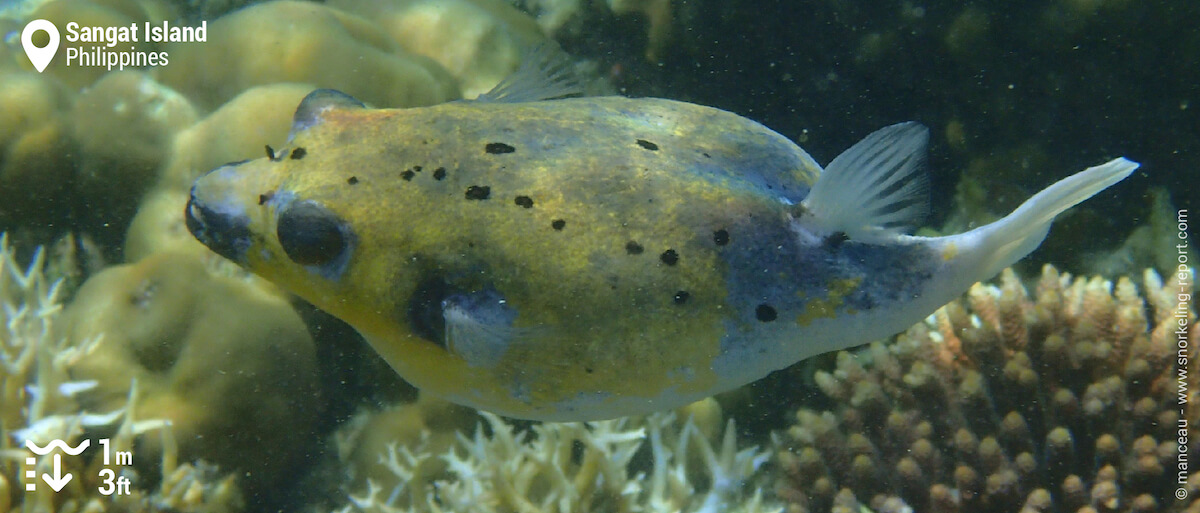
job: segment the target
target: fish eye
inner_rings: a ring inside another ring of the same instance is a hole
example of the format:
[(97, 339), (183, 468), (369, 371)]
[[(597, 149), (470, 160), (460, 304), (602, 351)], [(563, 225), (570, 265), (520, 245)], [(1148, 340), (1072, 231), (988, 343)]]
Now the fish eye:
[(347, 237), (343, 227), (344, 223), (329, 210), (313, 202), (296, 202), (285, 208), (279, 215), (277, 225), (277, 237), (284, 251), (291, 260), (300, 265), (324, 265), (334, 261), (347, 249)]

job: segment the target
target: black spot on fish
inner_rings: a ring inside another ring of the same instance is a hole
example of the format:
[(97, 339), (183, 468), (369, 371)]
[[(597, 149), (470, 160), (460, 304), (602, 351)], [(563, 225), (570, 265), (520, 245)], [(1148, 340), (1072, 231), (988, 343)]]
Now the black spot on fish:
[(730, 240), (728, 231), (724, 229), (719, 229), (714, 232), (713, 236), (715, 244), (719, 246), (723, 246), (728, 244)]
[(710, 154), (706, 152), (703, 152), (702, 155), (706, 158), (712, 158)]
[(680, 305), (685, 304), (691, 295), (686, 291), (680, 291), (676, 292), (673, 299), (675, 304)]
[(352, 176), (347, 179), (347, 183), (350, 185), (356, 185), (358, 182), (359, 184), (359, 180), (356, 176)]
[(489, 154), (506, 154), (515, 152), (515, 148), (507, 144), (498, 142), (494, 142), (485, 144), (485, 151)]
[(756, 307), (755, 314), (758, 321), (765, 322), (771, 322), (777, 319), (777, 313), (775, 309), (769, 305), (765, 304), (761, 304)]
[(413, 171), (417, 172), (421, 172), (422, 170), (422, 166), (417, 165), (412, 167)]
[(630, 241), (626, 243), (625, 248), (628, 254), (632, 255), (636, 255), (640, 254), (644, 252), (644, 247), (635, 241)]
[(656, 151), (659, 149), (658, 145), (649, 141), (641, 139), (637, 139), (637, 144), (644, 149), (652, 151)]
[(410, 169), (406, 170), (401, 173), (401, 178), (406, 181), (411, 181), (415, 175), (415, 173)]
[(433, 176), (436, 180), (440, 181), (444, 179), (446, 175), (446, 171), (444, 167), (439, 167), (433, 171)]
[(269, 159), (270, 160), (275, 161), (276, 157), (274, 150), (270, 145), (265, 145), (266, 154)]
[(594, 371), (595, 370), (590, 367), (585, 367), (584, 369), (586, 373), (590, 374), (594, 372)]
[(845, 242), (850, 238), (843, 232), (839, 231), (831, 234), (825, 238), (824, 245), (831, 250), (836, 250)]
[(465, 195), (466, 199), (471, 200), (485, 200), (489, 198), (490, 194), (490, 186), (479, 186), (473, 185), (466, 188)]
[(522, 195), (516, 197), (514, 201), (516, 205), (520, 206), (524, 208), (532, 208), (533, 204), (533, 200), (527, 196)]
[(864, 310), (869, 310), (873, 309), (876, 305), (874, 299), (869, 295), (864, 295), (862, 299), (861, 303), (859, 307)]
[(260, 194), (258, 199), (258, 203), (259, 205), (263, 205), (272, 198), (272, 193), (266, 193), (264, 194)]
[(289, 157), (293, 160), (299, 160), (305, 157), (307, 153), (304, 147), (298, 147), (293, 149)]
[(551, 226), (554, 230), (558, 230), (561, 231), (565, 226), (566, 222), (562, 219), (557, 219), (552, 221)]
[(677, 264), (679, 257), (678, 253), (672, 249), (668, 249), (660, 255), (660, 258), (663, 263), (669, 266), (673, 266)]

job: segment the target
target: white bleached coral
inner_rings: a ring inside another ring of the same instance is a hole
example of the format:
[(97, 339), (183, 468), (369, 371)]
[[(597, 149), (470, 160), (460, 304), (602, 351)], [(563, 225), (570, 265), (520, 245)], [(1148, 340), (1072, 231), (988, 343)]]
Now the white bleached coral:
[[(768, 454), (755, 448), (737, 450), (735, 423), (730, 420), (719, 442), (714, 444), (689, 420), (681, 422), (671, 413), (590, 423), (544, 423), (522, 431), (493, 414), (481, 413), (486, 422), (469, 437), (459, 433), (456, 445), (439, 453), (431, 450), (428, 436), (413, 447), (391, 445), (378, 462), (391, 471), (392, 482), (369, 481), (366, 492), (350, 495), (350, 503), (339, 511), (373, 513), (474, 511), (478, 512), (655, 512), (780, 511), (765, 502), (754, 482)], [(445, 469), (436, 477), (420, 475), (438, 467)], [(443, 465), (427, 465), (430, 460), (439, 460)]]

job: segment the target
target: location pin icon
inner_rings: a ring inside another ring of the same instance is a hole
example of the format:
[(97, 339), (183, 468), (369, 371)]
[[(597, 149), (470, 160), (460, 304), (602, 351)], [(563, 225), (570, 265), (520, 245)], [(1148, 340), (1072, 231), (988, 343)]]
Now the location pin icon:
[[(27, 56), (40, 74), (52, 60), (58, 49), (60, 41), (60, 35), (55, 25), (44, 19), (38, 19), (28, 23), (23, 30), (21, 38), (23, 47)], [(44, 47), (39, 48), (33, 44), (33, 34), (39, 30), (44, 30), (49, 36), (49, 43)]]

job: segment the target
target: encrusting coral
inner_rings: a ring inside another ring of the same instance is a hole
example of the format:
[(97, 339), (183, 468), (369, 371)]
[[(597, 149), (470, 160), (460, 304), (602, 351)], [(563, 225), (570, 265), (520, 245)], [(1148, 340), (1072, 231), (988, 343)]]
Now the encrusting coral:
[[(765, 502), (757, 484), (765, 474), (759, 471), (769, 454), (756, 448), (738, 449), (734, 423), (730, 419), (721, 436), (711, 441), (691, 418), (681, 421), (676, 413), (661, 413), (646, 417), (584, 423), (542, 423), (524, 431), (490, 413), (480, 412), (485, 422), (470, 436), (457, 433), (452, 441), (424, 428), (416, 440), (394, 442), (368, 461), (368, 468), (358, 468), (348, 461), (346, 467), (369, 475), (364, 489), (351, 489), (350, 502), (338, 511), (346, 513), (453, 512), (691, 512), (755, 512), (780, 511)], [(339, 438), (339, 452), (345, 458), (354, 453), (362, 433), (344, 432)], [(410, 407), (428, 411), (445, 409), (425, 399)], [(371, 419), (349, 423), (347, 431), (370, 429)], [(404, 414), (405, 405), (384, 413), (409, 419), (422, 413)]]
[(197, 113), (188, 100), (143, 72), (126, 70), (106, 74), (77, 97), (71, 115), (74, 136), (79, 154), (79, 164), (74, 179), (74, 191), (87, 214), (76, 221), (84, 230), (121, 232), (120, 228), (128, 225), (143, 194), (157, 181), (159, 168), (166, 158), (175, 134), (197, 122)]
[(545, 37), (534, 20), (502, 0), (401, 0), (389, 2), (374, 0), (332, 0), (331, 6), (372, 20), (392, 38), (400, 48), (415, 55), (422, 55), (436, 61), (459, 80), (463, 97), (472, 98), (488, 91), (518, 67), (524, 49), (531, 48), (544, 41)]
[(25, 71), (4, 71), (0, 80), (0, 199), (0, 227), (41, 222), (60, 222), (67, 218), (69, 205), (61, 199), (71, 190), (77, 158), (73, 156), (69, 113), (73, 99), (70, 91), (53, 77)]
[[(1196, 510), (1200, 503), (1176, 499), (1177, 425), (1200, 421), (1196, 409), (1181, 410), (1177, 375), (1197, 372), (1195, 363), (1176, 369), (1179, 356), (1195, 361), (1195, 349), (1179, 341), (1196, 340), (1195, 313), (1180, 297), (1178, 275), (1165, 283), (1152, 271), (1145, 272), (1143, 297), (1128, 277), (1112, 283), (1099, 278), (1073, 278), (1046, 265), (1032, 298), (1011, 269), (1002, 274), (998, 286), (976, 284), (964, 299), (950, 303), (888, 345), (876, 343), (858, 354), (838, 353), (836, 371), (816, 374), (817, 385), (837, 406), (831, 411), (799, 410), (796, 423), (780, 439), (779, 462), (784, 472), (776, 487), (791, 511), (855, 511), (867, 504), (875, 511), (981, 512), (1050, 511), (1092, 512)], [(1176, 334), (1181, 318), (1192, 325), (1190, 333)], [(1194, 483), (1177, 486), (1192, 497), (1199, 491)], [(1184, 456), (1193, 462), (1198, 455), (1194, 448)]]
[(160, 173), (160, 181), (156, 189), (168, 189), (186, 192), (196, 178), (225, 163), (265, 156), (264, 144), (281, 144), (286, 140), (296, 106), (312, 90), (311, 86), (288, 83), (274, 83), (245, 90), (193, 125), (182, 131), (175, 137)]
[(169, 46), (171, 65), (160, 68), (160, 79), (205, 108), (215, 108), (252, 86), (283, 82), (304, 83), (317, 87), (337, 89), (376, 107), (408, 107), (435, 104), (459, 98), (455, 79), (435, 63), (425, 58), (408, 54), (396, 46), (383, 31), (366, 19), (317, 3), (289, 1), (276, 1), (254, 5), (228, 14), (208, 24), (209, 41), (202, 45), (181, 43)]
[[(81, 405), (107, 411), (127, 397), (131, 381), (143, 384), (144, 391), (134, 405), (136, 415), (153, 415), (171, 421), (181, 457), (211, 461), (224, 469), (247, 471), (242, 484), (251, 493), (273, 490), (289, 479), (286, 469), (295, 468), (304, 459), (320, 409), (315, 346), (301, 318), (273, 287), (260, 287), (261, 280), (212, 270), (207, 258), (194, 252), (161, 251), (132, 264), (108, 267), (85, 282), (67, 310), (68, 330), (65, 334), (70, 344), (89, 344), (88, 355), (70, 368), (72, 378), (94, 381), (94, 387), (77, 395)], [(138, 448), (145, 459), (162, 449), (148, 442)]]
[[(125, 396), (112, 410), (88, 411), (77, 402), (78, 395), (96, 387), (95, 381), (73, 380), (69, 373), (95, 349), (95, 340), (70, 346), (64, 337), (61, 281), (45, 276), (45, 253), (38, 250), (25, 271), (19, 266), (5, 234), (0, 236), (0, 421), (0, 511), (20, 510), (46, 512), (164, 511), (223, 513), (242, 510), (242, 496), (232, 477), (219, 476), (214, 469), (202, 464), (180, 464), (170, 423), (160, 419), (139, 419), (131, 414), (140, 394), (135, 382)], [(148, 489), (133, 468), (109, 465), (99, 454), (101, 438), (109, 439), (108, 451), (134, 451), (138, 444), (152, 438), (165, 446), (159, 466), (162, 474), (155, 489)], [(25, 460), (34, 455), (25, 448), (26, 439), (43, 447), (56, 438), (75, 448), (88, 439), (91, 447), (76, 457), (58, 452), (38, 457), (31, 469)], [(131, 481), (129, 493), (106, 495), (98, 492), (105, 484), (105, 468)], [(39, 475), (62, 471), (74, 475), (58, 493), (26, 471)]]

